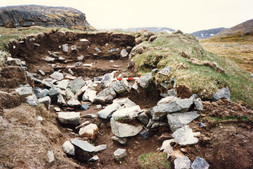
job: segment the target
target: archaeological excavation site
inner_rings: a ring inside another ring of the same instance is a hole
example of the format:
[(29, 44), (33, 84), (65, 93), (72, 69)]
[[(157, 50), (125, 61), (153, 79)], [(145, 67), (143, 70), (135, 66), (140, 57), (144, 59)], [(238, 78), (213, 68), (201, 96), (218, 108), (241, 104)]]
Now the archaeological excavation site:
[[(6, 50), (0, 52), (0, 168), (49, 168), (70, 169), (74, 168), (115, 169), (159, 169), (253, 169), (253, 138), (252, 81), (247, 74), (231, 62), (209, 52), (202, 48), (197, 39), (180, 31), (176, 31), (170, 34), (164, 33), (153, 33), (145, 30), (136, 32), (104, 31), (75, 31), (53, 28), (49, 31), (39, 27), (35, 27), (39, 32), (28, 34), (29, 28), (3, 28), (17, 30), (21, 37), (9, 39), (5, 46)], [(234, 76), (238, 74), (239, 81), (235, 81)], [(7, 36), (1, 29), (0, 34)], [(240, 93), (239, 89), (243, 89), (245, 93)]]

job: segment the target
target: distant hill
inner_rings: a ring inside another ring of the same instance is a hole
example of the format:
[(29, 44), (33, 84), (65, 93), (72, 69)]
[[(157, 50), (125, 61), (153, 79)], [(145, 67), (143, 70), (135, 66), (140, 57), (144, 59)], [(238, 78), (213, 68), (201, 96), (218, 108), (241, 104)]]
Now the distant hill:
[(133, 28), (123, 29), (126, 31), (133, 31), (146, 30), (150, 32), (170, 32), (168, 33), (172, 32), (176, 31), (175, 30), (171, 28), (165, 27), (136, 27), (138, 28)]
[(93, 29), (91, 25), (87, 22), (85, 14), (73, 8), (57, 7), (53, 7), (33, 5), (26, 5), (24, 6), (18, 6), (4, 7), (0, 8), (0, 26), (9, 28), (18, 27), (40, 26), (49, 27), (65, 27), (73, 29), (77, 29), (88, 30)]
[(249, 20), (248, 20), (242, 23), (230, 28), (223, 31), (217, 34), (216, 37), (230, 35), (236, 34), (247, 35), (253, 35), (253, 19)]
[(190, 34), (193, 35), (197, 38), (200, 39), (205, 39), (209, 38), (218, 33), (227, 29), (223, 27), (219, 27), (221, 28), (216, 28), (205, 30), (197, 31)]

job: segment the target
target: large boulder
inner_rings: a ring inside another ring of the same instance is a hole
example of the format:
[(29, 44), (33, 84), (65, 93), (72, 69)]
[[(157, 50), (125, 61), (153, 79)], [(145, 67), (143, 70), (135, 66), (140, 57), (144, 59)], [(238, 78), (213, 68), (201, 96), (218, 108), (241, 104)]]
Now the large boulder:
[(83, 77), (79, 77), (77, 78), (71, 82), (70, 82), (68, 86), (71, 90), (74, 94), (75, 93), (85, 85), (85, 81), (81, 78)]
[(146, 75), (140, 77), (137, 82), (138, 82), (141, 87), (143, 88), (147, 88), (151, 82), (152, 80), (152, 73), (149, 73), (145, 74)]

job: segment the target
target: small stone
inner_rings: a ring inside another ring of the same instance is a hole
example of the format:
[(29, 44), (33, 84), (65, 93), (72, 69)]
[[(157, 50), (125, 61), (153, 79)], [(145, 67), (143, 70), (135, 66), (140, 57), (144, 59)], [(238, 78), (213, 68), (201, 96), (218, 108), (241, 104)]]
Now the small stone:
[(69, 49), (68, 44), (63, 44), (62, 47), (63, 52), (67, 53)]
[(95, 152), (99, 152), (107, 149), (107, 145), (103, 144), (104, 145), (99, 145), (95, 147)]
[(38, 106), (39, 103), (37, 98), (35, 94), (32, 95), (27, 97), (26, 96), (26, 100), (29, 105), (34, 106)]
[(40, 103), (42, 103), (47, 107), (48, 111), (50, 109), (51, 99), (49, 96), (48, 96), (38, 99), (39, 104)]
[(84, 111), (85, 110), (89, 109), (89, 105), (88, 104), (85, 104), (81, 105), (81, 107)]
[(75, 154), (75, 149), (73, 145), (70, 141), (65, 141), (63, 145), (62, 146), (64, 153), (68, 154), (69, 155), (74, 156)]
[(42, 122), (44, 120), (43, 117), (39, 116), (37, 117), (38, 121)]
[(71, 107), (80, 107), (81, 105), (81, 104), (77, 99), (73, 98), (72, 98), (66, 103)]
[(230, 91), (228, 87), (224, 88), (222, 88), (217, 91), (213, 96), (213, 99), (216, 101), (222, 98), (226, 98), (226, 99), (230, 100)]
[(100, 109), (102, 106), (103, 105), (96, 105), (96, 109)]
[(122, 49), (120, 55), (123, 59), (124, 58), (128, 56), (128, 51), (127, 53), (126, 49)]
[(186, 156), (182, 157), (180, 157), (174, 160), (174, 168), (177, 169), (190, 169), (191, 165), (191, 163), (190, 159)]
[(208, 163), (206, 160), (200, 157), (196, 157), (191, 166), (192, 169), (208, 169), (210, 165)]
[(75, 97), (74, 93), (72, 92), (70, 88), (67, 88), (65, 91), (66, 95), (66, 99), (70, 99)]
[(88, 40), (84, 38), (79, 40), (81, 44), (86, 45), (88, 45), (90, 43), (89, 40)]
[(21, 60), (16, 58), (8, 57), (6, 63), (9, 65), (17, 66), (21, 66), (22, 64)]
[(81, 65), (84, 63), (81, 62), (76, 62), (74, 66), (77, 67), (83, 66)]
[(251, 74), (250, 75), (253, 79), (253, 74)]
[(51, 62), (55, 62), (55, 58), (47, 56), (46, 55), (45, 61), (51, 63)]
[(98, 128), (96, 124), (91, 123), (91, 124), (88, 125), (83, 127), (79, 130), (79, 135), (82, 136), (87, 137), (94, 140), (96, 136), (98, 133)]
[(60, 112), (62, 110), (58, 107), (54, 107), (54, 109), (56, 112)]
[(69, 83), (69, 87), (73, 93), (75, 93), (85, 85), (85, 81), (81, 78), (83, 77), (79, 77), (77, 78), (71, 82)]
[(87, 161), (89, 162), (95, 162), (99, 160), (99, 157), (96, 155), (94, 156)]
[(198, 98), (194, 100), (194, 103), (196, 110), (201, 111), (203, 111), (203, 107), (204, 109), (202, 102), (200, 98)]
[(34, 90), (33, 90), (35, 94), (38, 98), (42, 98), (46, 97), (49, 93), (49, 90), (48, 89), (34, 88)]
[(38, 71), (41, 75), (45, 76), (45, 72), (42, 70), (38, 70)]
[(64, 77), (62, 73), (58, 72), (54, 72), (54, 73), (50, 75), (50, 77), (59, 81), (63, 79)]
[(58, 119), (61, 124), (71, 125), (75, 125), (76, 126), (80, 124), (80, 112), (58, 112)]
[(158, 72), (158, 73), (165, 76), (168, 76), (171, 71), (171, 68), (170, 67), (166, 67), (162, 69)]
[(64, 98), (60, 93), (57, 97), (57, 102), (58, 104), (63, 106), (66, 105), (66, 102)]
[(71, 45), (71, 51), (76, 51), (77, 49), (76, 45)]
[(84, 56), (82, 55), (76, 58), (80, 61), (83, 61), (84, 60)]
[(147, 140), (149, 138), (150, 134), (150, 130), (149, 129), (145, 129), (139, 133), (138, 136), (140, 136), (142, 139)]
[(128, 138), (120, 138), (116, 136), (112, 136), (111, 139), (116, 142), (122, 145), (126, 145), (127, 139)]
[(94, 50), (99, 53), (101, 53), (101, 50), (97, 47), (96, 46)]
[(118, 148), (114, 153), (114, 158), (116, 161), (120, 161), (124, 160), (124, 159), (127, 155), (126, 149), (124, 149)]
[(92, 67), (92, 63), (90, 64), (82, 64), (83, 67)]
[(68, 86), (69, 82), (69, 80), (65, 79), (57, 82), (59, 83), (55, 86), (61, 89), (66, 90)]
[(137, 80), (139, 81), (137, 81), (142, 88), (147, 88), (148, 87), (150, 82), (151, 82), (152, 78), (152, 73), (149, 73), (145, 74), (146, 75), (139, 77), (141, 78)]
[(50, 164), (54, 162), (54, 160), (55, 160), (53, 151), (48, 151), (47, 156), (48, 156), (49, 162)]
[(201, 122), (200, 121), (199, 125), (201, 128), (205, 128), (206, 126), (206, 124)]
[(147, 125), (149, 121), (149, 118), (147, 114), (145, 113), (147, 112), (142, 112), (144, 113), (140, 113), (137, 118), (142, 124)]

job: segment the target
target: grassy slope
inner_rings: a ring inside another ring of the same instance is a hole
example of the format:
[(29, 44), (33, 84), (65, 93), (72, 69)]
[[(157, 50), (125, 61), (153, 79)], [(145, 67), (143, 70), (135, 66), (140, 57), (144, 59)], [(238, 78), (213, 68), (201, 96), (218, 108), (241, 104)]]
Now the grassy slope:
[[(175, 72), (167, 78), (176, 77), (176, 81), (177, 85), (182, 84), (186, 85), (194, 93), (196, 93), (204, 98), (211, 98), (214, 92), (219, 88), (226, 86), (230, 88), (233, 101), (242, 101), (246, 103), (251, 106), (253, 106), (253, 79), (249, 77), (249, 74), (242, 69), (236, 64), (229, 59), (221, 57), (217, 55), (211, 53), (204, 50), (199, 43), (193, 36), (189, 35), (180, 35), (182, 34), (174, 35), (160, 34), (156, 40), (152, 42), (144, 42), (138, 45), (147, 47), (146, 48), (144, 53), (135, 55), (134, 60), (137, 67), (140, 72), (143, 73), (151, 71), (151, 68), (144, 63), (149, 63), (154, 61), (154, 58), (158, 58), (160, 55), (162, 58), (158, 60), (157, 68), (162, 68), (166, 66), (170, 66), (172, 68), (172, 72), (176, 70), (176, 66), (182, 63), (189, 69), (180, 69)], [(225, 70), (226, 74), (221, 74), (210, 68), (205, 66), (201, 66), (195, 65), (189, 62), (189, 59), (181, 56), (183, 52), (191, 58), (196, 58), (203, 61), (204, 60), (215, 62), (222, 68)], [(156, 78), (158, 82), (161, 81), (156, 74)]]

